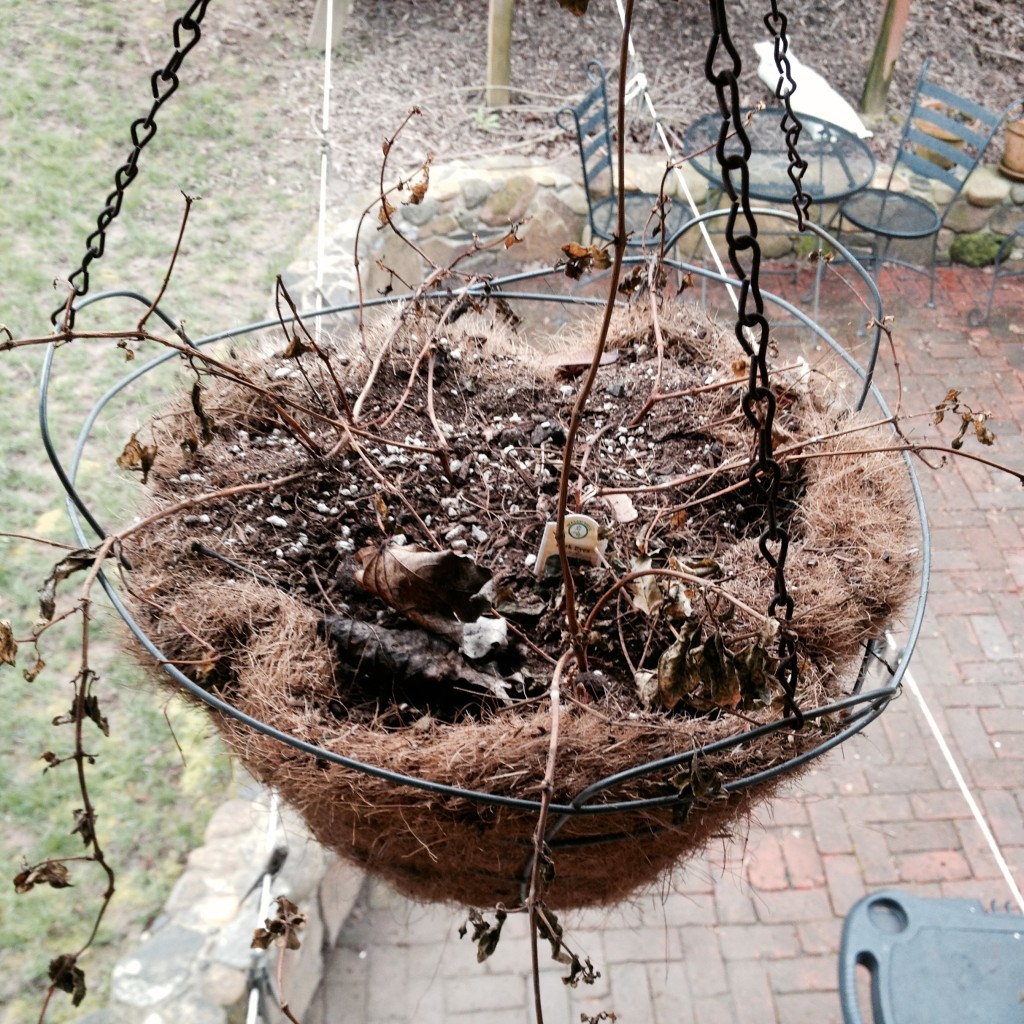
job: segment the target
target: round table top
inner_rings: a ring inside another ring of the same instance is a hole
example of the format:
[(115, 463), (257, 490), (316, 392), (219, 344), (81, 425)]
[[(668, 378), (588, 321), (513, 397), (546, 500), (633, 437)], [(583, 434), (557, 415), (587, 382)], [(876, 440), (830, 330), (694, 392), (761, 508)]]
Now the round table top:
[[(875, 169), (875, 158), (867, 144), (852, 132), (819, 118), (798, 115), (803, 127), (797, 147), (800, 157), (809, 164), (802, 180), (804, 190), (817, 203), (833, 202), (846, 198), (870, 185)], [(752, 149), (748, 164), (750, 177), (749, 196), (760, 201), (785, 202), (793, 198), (794, 188), (788, 174), (789, 162), (785, 139), (779, 124), (786, 111), (770, 108), (753, 114), (751, 124), (745, 127)], [(703, 116), (691, 125), (684, 136), (685, 154), (696, 154), (689, 161), (695, 169), (710, 181), (721, 186), (722, 179), (715, 151), (721, 123), (718, 111)], [(736, 139), (727, 142), (726, 153), (738, 152)]]

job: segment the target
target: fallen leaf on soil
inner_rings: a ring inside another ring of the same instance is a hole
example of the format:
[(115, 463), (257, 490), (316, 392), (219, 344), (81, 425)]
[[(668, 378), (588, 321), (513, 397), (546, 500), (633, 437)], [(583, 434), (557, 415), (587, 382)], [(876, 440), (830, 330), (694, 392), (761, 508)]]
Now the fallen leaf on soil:
[(328, 616), (323, 621), (326, 634), (332, 645), (338, 663), (340, 688), (344, 689), (360, 681), (376, 686), (397, 684), (436, 691), (438, 687), (466, 689), (493, 694), (504, 702), (508, 699), (503, 680), (498, 676), (472, 666), (449, 643), (416, 630), (397, 630), (384, 628), (342, 616)]
[[(657, 576), (652, 573), (648, 573), (636, 579), (630, 583), (633, 606), (648, 616), (652, 615), (664, 602), (664, 595), (659, 585)], [(652, 560), (650, 556), (644, 556), (635, 558), (630, 567), (631, 572), (646, 572), (652, 568)]]
[(462, 643), (462, 629), (452, 630), (452, 623), (476, 622), (491, 606), (490, 596), (485, 591), (493, 575), (470, 558), (450, 551), (432, 552), (414, 543), (404, 546), (364, 547), (355, 555), (361, 567), (355, 574), (356, 581), (396, 610), (421, 626)]

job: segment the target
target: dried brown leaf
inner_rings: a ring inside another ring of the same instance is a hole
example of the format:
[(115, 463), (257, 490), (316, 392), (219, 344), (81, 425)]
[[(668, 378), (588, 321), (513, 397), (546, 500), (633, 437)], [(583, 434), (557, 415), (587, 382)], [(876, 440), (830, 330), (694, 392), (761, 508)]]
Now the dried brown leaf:
[(361, 567), (356, 573), (357, 582), (411, 620), (442, 635), (450, 636), (452, 622), (474, 622), (491, 607), (489, 596), (482, 592), (492, 578), (490, 571), (476, 564), (473, 559), (450, 551), (433, 552), (411, 543), (405, 546), (365, 547), (356, 556)]
[(117, 467), (127, 470), (141, 470), (143, 484), (147, 483), (149, 474), (159, 450), (157, 445), (142, 446), (134, 432), (129, 441), (125, 446), (121, 454), (116, 458)]
[(95, 552), (90, 549), (76, 549), (57, 562), (39, 590), (40, 612), (42, 618), (48, 622), (52, 619), (55, 613), (56, 587), (75, 572), (91, 569), (95, 559)]
[(54, 889), (66, 888), (72, 885), (68, 871), (64, 864), (52, 861), (48, 861), (30, 868), (26, 868), (13, 878), (16, 893), (24, 894), (30, 891), (37, 885), (48, 885)]
[(7, 664), (13, 666), (16, 664), (16, 655), (18, 646), (13, 634), (12, 626), (10, 620), (0, 620), (0, 664)]
[(71, 954), (64, 954), (50, 961), (48, 972), (49, 979), (56, 987), (72, 996), (72, 1005), (76, 1007), (83, 1001), (87, 992), (84, 972), (77, 965), (77, 958)]

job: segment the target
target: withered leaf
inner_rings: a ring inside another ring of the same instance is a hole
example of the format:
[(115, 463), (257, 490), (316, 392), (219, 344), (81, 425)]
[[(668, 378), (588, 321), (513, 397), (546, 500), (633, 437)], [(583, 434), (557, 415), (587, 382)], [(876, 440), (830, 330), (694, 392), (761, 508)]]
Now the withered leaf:
[(412, 183), (410, 190), (409, 204), (414, 205), (421, 204), (426, 195), (429, 187), (429, 174), (430, 162), (429, 160), (422, 165), (418, 179)]
[(310, 346), (306, 345), (300, 337), (297, 331), (290, 336), (288, 344), (283, 353), (283, 357), (287, 359), (297, 358), (310, 350)]
[(758, 704), (769, 705), (771, 701), (771, 695), (774, 678), (775, 659), (759, 644), (753, 644), (743, 649), (735, 655), (734, 661), (739, 680), (741, 694), (744, 705)]
[(84, 972), (77, 965), (76, 957), (71, 954), (64, 954), (50, 961), (48, 972), (49, 979), (56, 987), (72, 996), (72, 1005), (76, 1007), (83, 1001), (87, 992)]
[(148, 483), (148, 477), (158, 453), (158, 445), (142, 445), (138, 440), (137, 436), (133, 433), (129, 441), (125, 446), (121, 454), (116, 458), (117, 467), (127, 470), (140, 470), (143, 484)]
[(718, 771), (707, 765), (699, 763), (695, 759), (688, 767), (671, 778), (670, 783), (678, 789), (680, 796), (691, 801), (705, 802), (722, 796), (725, 792), (722, 777)]
[[(589, 957), (582, 959), (576, 954), (572, 954), (570, 961), (570, 973), (562, 978), (563, 984), (576, 989), (580, 982), (590, 985), (595, 984), (602, 974), (595, 969)], [(603, 1019), (615, 1020), (614, 1014)]]
[(24, 894), (32, 890), (33, 886), (45, 884), (56, 889), (71, 887), (69, 872), (63, 863), (49, 861), (23, 870), (13, 879), (15, 890), (18, 894)]
[(340, 616), (330, 616), (323, 621), (323, 629), (334, 648), (340, 686), (354, 685), (360, 679), (374, 684), (382, 678), (429, 692), (441, 687), (491, 694), (503, 703), (509, 702), (505, 681), (491, 671), (475, 667), (452, 645), (460, 642), (454, 631), (464, 628), (456, 622), (447, 623), (453, 634), (443, 640), (414, 629), (405, 630), (391, 629)]
[(73, 814), (75, 825), (70, 834), (72, 835), (77, 834), (81, 836), (84, 845), (89, 846), (95, 841), (95, 835), (93, 821), (89, 813), (82, 809), (75, 809)]
[(41, 658), (37, 656), (36, 660), (30, 668), (23, 669), (22, 675), (25, 681), (31, 683), (36, 679), (46, 666), (46, 662)]
[(653, 615), (664, 602), (664, 595), (658, 583), (658, 577), (649, 571), (652, 567), (652, 558), (648, 555), (635, 557), (630, 567), (630, 572), (642, 572), (646, 574), (634, 580), (629, 585), (632, 595), (633, 606), (648, 616)]
[[(474, 909), (470, 909), (468, 922), (473, 928), (472, 940), (477, 946), (477, 952), (476, 957), (478, 962), (485, 962), (495, 951), (499, 942), (503, 925), (507, 917), (507, 912), (499, 908), (495, 913), (495, 922), (492, 926), (480, 912)], [(467, 930), (466, 923), (459, 928), (459, 938), (465, 937)]]
[(302, 947), (297, 932), (306, 922), (306, 915), (300, 912), (297, 906), (284, 896), (276, 897), (277, 910), (275, 916), (264, 920), (264, 927), (255, 929), (250, 948), (268, 949), (275, 942), (279, 945), (283, 945), (288, 949), (296, 950)]
[(193, 410), (200, 422), (201, 430), (201, 436), (203, 444), (208, 444), (212, 441), (215, 422), (205, 411), (202, 405), (202, 386), (198, 380), (193, 385), (191, 392), (191, 401)]
[(726, 647), (720, 633), (716, 632), (711, 634), (705, 642), (701, 651), (699, 672), (707, 687), (708, 697), (715, 706), (734, 708), (739, 704), (741, 697), (740, 679), (735, 666), (733, 657)]
[(589, 4), (589, 0), (557, 0), (560, 7), (569, 11), (574, 15), (579, 17), (586, 13)]
[(682, 638), (664, 651), (659, 659), (657, 670), (658, 693), (661, 703), (670, 710), (683, 700), (691, 697), (700, 687), (701, 677), (690, 648), (699, 627), (695, 625), (684, 628)]
[(57, 562), (44, 582), (38, 593), (40, 604), (40, 613), (42, 618), (48, 622), (52, 619), (55, 613), (56, 587), (60, 583), (76, 572), (87, 570), (92, 567), (95, 557), (95, 552), (91, 549), (76, 549)]
[(443, 635), (451, 633), (444, 625), (445, 621), (474, 622), (492, 606), (489, 597), (483, 590), (491, 581), (492, 573), (469, 557), (459, 555), (449, 550), (438, 552), (428, 551), (415, 543), (403, 546), (365, 547), (355, 555), (361, 567), (355, 574), (358, 583), (414, 622)]
[(378, 216), (379, 224), (384, 225), (388, 223), (396, 208), (387, 197), (382, 197)]
[(13, 666), (16, 664), (16, 655), (18, 646), (13, 634), (12, 626), (10, 620), (0, 620), (0, 664), (7, 664)]

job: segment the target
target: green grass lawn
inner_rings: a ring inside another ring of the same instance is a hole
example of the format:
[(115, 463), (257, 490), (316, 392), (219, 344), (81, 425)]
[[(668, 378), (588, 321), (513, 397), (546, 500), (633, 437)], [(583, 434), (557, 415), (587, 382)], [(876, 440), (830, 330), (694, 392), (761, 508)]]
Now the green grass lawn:
[[(159, 114), (157, 135), (139, 159), (140, 174), (126, 191), (122, 212), (108, 232), (106, 252), (94, 265), (90, 292), (124, 287), (155, 295), (172, 252), (184, 204), (181, 191), (200, 196), (164, 306), (196, 335), (261, 317), (267, 310), (274, 274), (286, 268), (299, 236), (314, 222), (315, 189), (276, 187), (290, 159), (302, 180), (315, 177), (319, 152), (314, 143), (287, 151), (272, 136), (282, 125), (260, 89), (289, 24), (285, 15), (263, 31), (267, 59), (256, 64), (233, 53), (222, 16), (238, 13), (227, 3), (209, 5), (203, 39), (181, 67), (181, 88)], [(48, 333), (48, 315), (66, 293), (53, 285), (76, 267), (117, 168), (130, 149), (129, 124), (150, 108), (149, 75), (171, 56), (171, 23), (189, 5), (160, 0), (134, 5), (94, 0), (8, 0), (0, 6), (0, 29), (7, 55), (0, 98), (0, 193), (3, 197), (0, 267), (0, 320), (16, 338)], [(111, 726), (109, 739), (88, 723), (86, 750), (98, 756), (89, 776), (101, 842), (117, 876), (117, 892), (94, 947), (82, 960), (91, 994), (77, 1011), (59, 994), (48, 1020), (71, 1020), (102, 1006), (111, 966), (134, 936), (158, 913), (188, 851), (200, 842), (209, 815), (230, 784), (232, 769), (204, 717), (159, 689), (120, 649), (123, 627), (101, 596), (93, 636), (99, 700)], [(41, 652), (47, 666), (31, 684), (21, 674), (35, 659), (23, 646), (17, 668), (0, 667), (5, 741), (0, 748), (0, 864), (8, 880), (0, 887), (0, 1023), (36, 1021), (50, 958), (77, 949), (89, 933), (106, 879), (94, 865), (71, 865), (73, 889), (38, 888), (18, 897), (10, 881), (23, 862), (82, 853), (82, 841), (70, 832), (80, 799), (71, 763), (45, 773), (42, 752), (69, 753), (72, 729), (50, 724), (69, 709), (80, 642), (77, 622), (69, 621), (45, 635)], [(0, 530), (74, 544), (57, 481), (46, 460), (35, 424), (40, 348), (0, 353)], [(76, 342), (60, 350), (50, 409), (52, 433), (63, 456), (69, 454), (84, 411), (126, 369), (125, 356), (110, 342)], [(111, 523), (129, 515), (139, 483), (111, 466), (119, 449), (169, 388), (165, 378), (133, 392), (100, 431), (82, 475), (90, 501)], [(55, 560), (54, 549), (0, 537), (0, 613), (23, 638), (38, 614), (37, 590)], [(88, 313), (89, 326), (130, 327), (139, 310), (115, 305)], [(298, 63), (315, 59), (295, 48), (304, 26), (286, 40)], [(65, 602), (74, 596), (74, 580), (65, 584)]]

